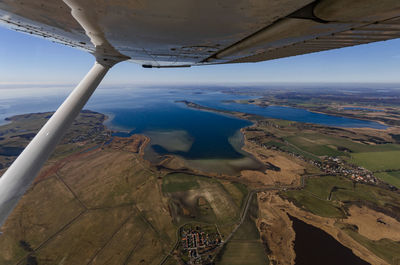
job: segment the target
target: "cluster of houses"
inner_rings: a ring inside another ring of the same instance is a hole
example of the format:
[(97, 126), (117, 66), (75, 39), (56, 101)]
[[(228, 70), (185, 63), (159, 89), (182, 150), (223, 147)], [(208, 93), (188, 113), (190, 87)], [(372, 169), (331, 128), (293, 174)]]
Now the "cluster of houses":
[(322, 161), (313, 161), (313, 164), (317, 166), (327, 174), (338, 175), (346, 176), (356, 182), (361, 182), (375, 184), (377, 183), (377, 179), (375, 177), (372, 172), (362, 167), (357, 166), (353, 165), (347, 163), (341, 159), (336, 157), (327, 157)]
[(309, 163), (317, 167), (322, 171), (327, 174), (344, 176), (349, 178), (356, 182), (360, 182), (373, 184), (377, 184), (378, 182), (377, 178), (373, 174), (372, 172), (362, 167), (350, 164), (343, 160), (337, 157), (333, 157), (329, 156), (325, 157), (322, 161), (315, 160), (306, 158), (298, 154), (289, 152), (280, 148), (280, 147), (274, 145), (260, 144), (265, 148), (275, 150), (288, 153), (293, 156)]
[(187, 264), (208, 264), (212, 259), (212, 257), (216, 249), (221, 245), (222, 241), (221, 237), (218, 232), (212, 233), (208, 233), (203, 231), (201, 227), (196, 226), (195, 228), (191, 227), (187, 228), (183, 228), (181, 231), (181, 238), (182, 254), (188, 258), (184, 258)]

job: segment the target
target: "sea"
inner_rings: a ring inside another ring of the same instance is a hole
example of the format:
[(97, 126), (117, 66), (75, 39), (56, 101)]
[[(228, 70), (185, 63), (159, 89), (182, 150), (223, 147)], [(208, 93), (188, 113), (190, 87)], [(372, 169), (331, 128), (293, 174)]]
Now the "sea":
[[(155, 162), (164, 154), (173, 154), (182, 158), (191, 166), (204, 171), (214, 171), (218, 173), (239, 174), (242, 169), (258, 169), (263, 166), (249, 154), (242, 150), (243, 139), (239, 129), (251, 125), (250, 121), (237, 118), (226, 114), (190, 108), (180, 101), (184, 100), (196, 103), (203, 106), (221, 110), (236, 111), (258, 115), (271, 118), (331, 126), (361, 128), (372, 128), (385, 129), (384, 125), (371, 121), (361, 120), (323, 114), (291, 107), (273, 106), (262, 107), (257, 105), (237, 103), (233, 100), (253, 99), (255, 97), (225, 93), (218, 88), (210, 87), (201, 88), (145, 87), (126, 87), (99, 88), (86, 105), (85, 109), (105, 113), (108, 117), (106, 125), (115, 131), (115, 136), (129, 136), (136, 133), (144, 134), (150, 137), (151, 141), (145, 152), (146, 159)], [(15, 115), (36, 112), (54, 111), (64, 100), (72, 88), (48, 87), (44, 88), (36, 87), (18, 88), (0, 89), (0, 123), (6, 123), (5, 118)]]

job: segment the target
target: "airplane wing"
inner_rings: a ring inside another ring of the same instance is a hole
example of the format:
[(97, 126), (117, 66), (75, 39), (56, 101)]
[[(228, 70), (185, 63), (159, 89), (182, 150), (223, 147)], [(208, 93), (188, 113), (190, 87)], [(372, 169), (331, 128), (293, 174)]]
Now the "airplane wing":
[(0, 0), (0, 21), (7, 27), (91, 52), (105, 56), (123, 57), (148, 67), (183, 66), (228, 63), (256, 62), (368, 43), (396, 38), (400, 36), (400, 1), (396, 0), (245, 0), (171, 0), (167, 1), (153, 0), (86, 0), (82, 1), (70, 0), (38, 0), (32, 1)]

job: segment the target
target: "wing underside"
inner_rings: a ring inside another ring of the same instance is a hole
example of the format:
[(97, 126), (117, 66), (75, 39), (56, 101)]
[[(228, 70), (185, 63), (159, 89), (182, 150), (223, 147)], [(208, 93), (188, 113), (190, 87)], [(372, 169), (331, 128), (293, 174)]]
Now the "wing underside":
[(254, 62), (269, 60), (379, 41), (393, 39), (400, 37), (400, 0), (322, 0), (318, 1), (304, 0), (205, 0), (201, 1), (189, 0), (172, 0), (168, 1), (152, 0), (116, 0), (112, 1), (100, 0), (60, 0), (46, 1), (0, 0), (0, 22), (10, 28), (49, 39), (53, 41), (85, 50), (97, 56), (108, 57), (122, 57), (146, 66), (159, 67), (171, 67), (212, 64)]

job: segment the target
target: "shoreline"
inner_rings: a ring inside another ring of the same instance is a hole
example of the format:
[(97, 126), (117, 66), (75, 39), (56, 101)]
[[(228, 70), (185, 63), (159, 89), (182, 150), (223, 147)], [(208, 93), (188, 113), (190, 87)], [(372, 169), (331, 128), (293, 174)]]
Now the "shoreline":
[[(269, 191), (265, 192), (260, 192), (258, 198), (260, 205), (266, 205), (261, 209), (264, 209), (263, 217), (259, 218), (257, 222), (261, 224), (263, 222), (271, 226), (279, 226), (279, 222), (284, 222), (283, 230), (289, 228), (286, 235), (288, 240), (292, 239), (294, 240), (295, 235), (295, 231), (293, 230), (292, 223), (288, 216), (289, 215), (293, 216), (300, 220), (321, 230), (333, 237), (337, 242), (351, 250), (353, 254), (372, 264), (382, 264), (389, 265), (387, 262), (378, 257), (365, 247), (356, 241), (346, 233), (341, 230), (336, 224), (338, 221), (332, 218), (321, 217), (305, 211), (299, 208), (292, 203), (283, 198), (275, 191)], [(282, 254), (276, 257), (272, 256), (272, 258), (277, 258), (279, 261), (288, 259), (294, 262), (295, 258), (294, 247), (294, 241), (293, 241), (283, 249), (285, 247), (274, 240), (283, 232), (281, 231), (277, 232), (273, 230), (266, 236), (268, 245), (275, 249), (277, 254), (278, 253)], [(277, 263), (281, 265), (285, 263)]]
[[(299, 219), (328, 233), (336, 239), (341, 244), (349, 248), (358, 256), (374, 264), (388, 264), (379, 258), (353, 239), (342, 230), (336, 226), (337, 221), (332, 218), (326, 218), (314, 215), (301, 209), (282, 197), (275, 190), (275, 201), (279, 200), (278, 197), (283, 201), (282, 205), (278, 205), (278, 209), (285, 214), (290, 214)], [(117, 149), (131, 152), (130, 140), (143, 137), (144, 140), (140, 144), (136, 153), (147, 163), (152, 163), (144, 158), (144, 153), (146, 148), (151, 142), (151, 138), (142, 134), (133, 134), (127, 137), (110, 136), (111, 141), (108, 145), (111, 149), (116, 144)], [(244, 142), (240, 149), (249, 154), (261, 163), (266, 163), (260, 157), (256, 149), (252, 149), (253, 143), (248, 140), (245, 129), (256, 125), (254, 124), (244, 127), (239, 130)], [(201, 174), (210, 177), (214, 177), (218, 179), (226, 179), (230, 181), (234, 181), (235, 177), (222, 174), (201, 171), (193, 168), (187, 167), (191, 172), (187, 172), (190, 174)], [(295, 177), (293, 181), (300, 181), (298, 182), (283, 183), (273, 182), (263, 188), (273, 188), (277, 190), (282, 187), (282, 184), (290, 185), (294, 188), (299, 188), (302, 184), (299, 178)], [(241, 119), (249, 120), (249, 117), (253, 117), (257, 115), (250, 115), (245, 113), (224, 111), (221, 113)], [(178, 161), (183, 159), (175, 155), (165, 155), (163, 160), (157, 165), (160, 166)], [(107, 115), (95, 112), (104, 116), (105, 118), (103, 123), (105, 130), (112, 131), (110, 127), (104, 121), (110, 122)], [(259, 190), (256, 194), (261, 196), (267, 194), (271, 191), (263, 191)], [(119, 139), (123, 139), (121, 148), (114, 142)], [(168, 172), (179, 172), (179, 168), (174, 169), (168, 168)], [(241, 170), (240, 173), (241, 182), (243, 180), (247, 181)], [(218, 110), (210, 108), (203, 111), (210, 111), (220, 113)], [(255, 188), (251, 184), (246, 184), (250, 190)], [(270, 246), (274, 244), (272, 239), (267, 246)], [(289, 255), (289, 258), (294, 260), (295, 254), (293, 256)], [(200, 105), (197, 105), (197, 109), (202, 110)], [(253, 179), (255, 172), (250, 172)], [(256, 226), (261, 231), (261, 224)], [(270, 205), (271, 211), (275, 205)], [(377, 130), (379, 129), (366, 128), (370, 130)], [(161, 172), (164, 170), (156, 168)], [(260, 207), (258, 211), (263, 211)], [(99, 149), (97, 148), (89, 152)], [(287, 250), (290, 252), (295, 250)], [(293, 238), (293, 235), (288, 236)], [(183, 163), (187, 166), (189, 164)], [(262, 177), (268, 176), (266, 174)]]
[[(300, 105), (284, 104), (275, 104), (277, 103), (266, 105), (260, 105), (256, 103), (246, 103), (238, 102), (238, 100), (232, 100), (232, 102), (234, 102), (238, 104), (242, 104), (255, 105), (261, 107), (275, 106), (284, 107), (295, 108), (305, 110), (314, 113), (322, 114), (332, 116), (358, 120), (365, 121), (374, 122), (387, 127), (387, 128), (382, 129), (378, 128), (364, 127), (340, 127), (338, 128), (359, 129), (367, 129), (382, 130), (386, 130), (392, 127), (398, 127), (398, 125), (394, 125), (388, 124), (383, 121), (376, 119), (363, 117), (359, 117), (352, 115), (354, 114), (342, 113), (332, 112), (328, 111), (316, 110), (312, 108), (308, 108)], [(308, 124), (313, 124), (325, 126), (329, 126), (330, 125), (327, 125), (315, 123), (307, 122), (300, 122), (303, 123)], [(352, 105), (345, 105), (342, 107), (347, 107)], [(339, 127), (337, 126), (330, 126), (331, 127)], [(357, 106), (360, 107), (364, 107), (362, 106)], [(292, 120), (287, 120), (290, 121)], [(292, 121), (295, 122), (297, 121)]]

